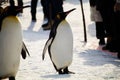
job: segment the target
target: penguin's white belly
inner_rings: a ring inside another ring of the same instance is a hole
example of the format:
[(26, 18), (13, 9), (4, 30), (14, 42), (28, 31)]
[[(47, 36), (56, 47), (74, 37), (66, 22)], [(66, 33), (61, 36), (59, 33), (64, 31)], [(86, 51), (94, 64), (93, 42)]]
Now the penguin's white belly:
[(69, 24), (65, 21), (65, 20), (61, 22), (58, 26), (56, 35), (53, 42), (51, 46), (51, 55), (53, 63), (56, 65), (57, 69), (64, 68), (70, 65), (72, 61), (73, 53), (73, 35)]
[(8, 17), (3, 20), (2, 28), (0, 32), (0, 77), (4, 77), (15, 76), (18, 70), (19, 65), (20, 61), (20, 55), (22, 47), (22, 39), (21, 28), (21, 24), (20, 24), (18, 19), (17, 18), (12, 16), (13, 17)]

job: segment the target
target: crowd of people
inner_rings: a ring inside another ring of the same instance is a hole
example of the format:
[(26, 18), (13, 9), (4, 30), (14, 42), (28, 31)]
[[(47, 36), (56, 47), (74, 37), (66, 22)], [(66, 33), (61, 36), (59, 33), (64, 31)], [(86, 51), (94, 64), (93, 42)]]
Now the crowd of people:
[[(119, 23), (120, 19), (120, 0), (89, 0), (90, 4), (91, 18), (91, 20), (95, 22), (96, 28), (96, 36), (99, 40), (99, 45), (106, 45), (101, 49), (106, 50), (108, 50), (112, 52), (118, 52), (118, 58), (120, 58), (120, 35), (119, 37), (120, 31), (120, 21)], [(107, 41), (105, 41), (105, 38), (107, 38)]]

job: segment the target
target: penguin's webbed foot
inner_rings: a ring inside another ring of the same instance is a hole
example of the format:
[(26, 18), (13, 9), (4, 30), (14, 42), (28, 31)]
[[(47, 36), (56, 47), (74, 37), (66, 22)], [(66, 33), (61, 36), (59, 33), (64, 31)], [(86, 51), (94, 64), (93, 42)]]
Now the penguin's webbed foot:
[(75, 74), (75, 73), (68, 70), (68, 67), (67, 67), (63, 70), (64, 72), (64, 74)]
[(64, 74), (76, 74), (74, 72), (68, 71), (69, 72), (64, 72)]
[(68, 70), (68, 67), (64, 68), (66, 69), (62, 69), (58, 70), (58, 73), (61, 74), (75, 74), (75, 73)]
[(58, 70), (59, 75), (60, 74), (64, 74), (61, 68), (60, 70)]

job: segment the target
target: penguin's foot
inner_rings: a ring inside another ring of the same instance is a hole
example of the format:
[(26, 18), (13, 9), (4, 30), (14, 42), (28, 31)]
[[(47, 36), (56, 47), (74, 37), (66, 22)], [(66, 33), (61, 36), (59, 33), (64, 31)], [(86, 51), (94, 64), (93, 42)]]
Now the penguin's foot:
[(58, 73), (61, 74), (75, 74), (75, 73), (68, 70), (68, 67), (64, 68), (66, 69), (62, 69), (58, 70)]
[(60, 74), (64, 74), (61, 68), (60, 70), (58, 70), (59, 75)]
[(76, 74), (74, 72), (68, 71), (64, 71), (63, 74)]
[(64, 74), (75, 74), (75, 73), (68, 70), (68, 67), (67, 67), (63, 70), (64, 72)]
[(70, 71), (64, 72), (60, 71), (57, 73), (62, 74), (75, 74), (75, 73)]
[(9, 80), (15, 80), (15, 77), (9, 77)]

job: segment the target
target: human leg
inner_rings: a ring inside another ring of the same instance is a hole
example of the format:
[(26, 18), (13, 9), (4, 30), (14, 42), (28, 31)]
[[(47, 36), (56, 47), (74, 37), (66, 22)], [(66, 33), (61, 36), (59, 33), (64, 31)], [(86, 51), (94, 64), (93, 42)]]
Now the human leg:
[(31, 0), (31, 11), (32, 21), (36, 21), (36, 12), (37, 4), (38, 0)]

